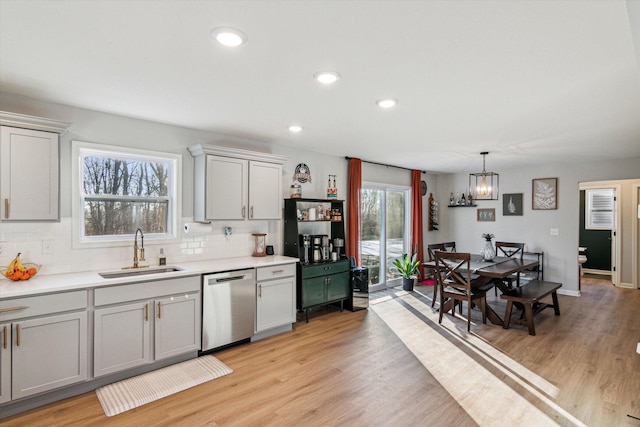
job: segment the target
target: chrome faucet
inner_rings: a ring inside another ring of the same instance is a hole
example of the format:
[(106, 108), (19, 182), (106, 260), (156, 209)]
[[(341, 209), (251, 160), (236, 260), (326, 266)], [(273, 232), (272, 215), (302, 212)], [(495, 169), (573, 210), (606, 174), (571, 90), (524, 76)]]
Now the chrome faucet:
[[(134, 238), (134, 249), (133, 264), (133, 268), (139, 268), (139, 261), (145, 261), (144, 252), (144, 235), (141, 229), (137, 228)], [(140, 234), (141, 239), (140, 258), (138, 258), (138, 245), (137, 241), (138, 231)]]

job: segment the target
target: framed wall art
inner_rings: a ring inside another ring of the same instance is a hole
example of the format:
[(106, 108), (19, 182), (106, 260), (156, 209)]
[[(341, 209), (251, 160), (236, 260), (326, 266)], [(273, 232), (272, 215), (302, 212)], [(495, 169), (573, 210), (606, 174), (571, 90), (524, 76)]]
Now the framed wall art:
[(557, 184), (558, 178), (541, 178), (541, 179), (532, 179), (532, 210), (552, 210), (557, 209)]
[(510, 194), (503, 194), (503, 216), (523, 216), (523, 193), (512, 193)]
[(480, 208), (478, 209), (477, 210), (477, 221), (482, 222), (490, 222), (495, 221), (495, 208)]

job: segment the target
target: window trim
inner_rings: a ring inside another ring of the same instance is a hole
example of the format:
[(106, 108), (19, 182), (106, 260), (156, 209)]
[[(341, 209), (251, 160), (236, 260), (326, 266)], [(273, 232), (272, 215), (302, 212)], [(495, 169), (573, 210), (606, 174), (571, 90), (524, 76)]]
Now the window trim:
[[(151, 244), (159, 244), (176, 243), (179, 239), (180, 224), (182, 208), (182, 154), (162, 152), (72, 140), (72, 190), (71, 194), (72, 204), (72, 248), (102, 248), (130, 246), (133, 235), (110, 236), (94, 236), (87, 238), (82, 236), (83, 222), (84, 215), (82, 209), (83, 203), (82, 176), (82, 156), (89, 154), (100, 156), (108, 155), (116, 157), (121, 156), (128, 158), (139, 157), (148, 161), (158, 160), (172, 163), (174, 185), (169, 190), (168, 198), (170, 203), (169, 218), (167, 225), (167, 233), (160, 236), (156, 234), (145, 235), (145, 241)], [(108, 195), (99, 197), (104, 199)]]

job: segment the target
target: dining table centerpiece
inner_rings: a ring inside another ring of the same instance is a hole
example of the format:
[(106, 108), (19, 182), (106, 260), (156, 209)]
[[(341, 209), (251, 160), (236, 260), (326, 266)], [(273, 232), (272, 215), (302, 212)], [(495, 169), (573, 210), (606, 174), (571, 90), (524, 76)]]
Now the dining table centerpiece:
[(495, 258), (496, 254), (492, 241), (495, 235), (492, 234), (486, 233), (481, 235), (485, 239), (485, 243), (480, 253), (485, 261), (491, 261)]

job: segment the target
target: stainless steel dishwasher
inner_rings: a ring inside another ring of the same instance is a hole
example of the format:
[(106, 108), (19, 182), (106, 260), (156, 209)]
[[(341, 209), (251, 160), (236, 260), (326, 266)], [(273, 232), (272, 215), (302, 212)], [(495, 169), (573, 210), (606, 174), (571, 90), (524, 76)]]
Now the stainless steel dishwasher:
[(250, 338), (254, 333), (256, 293), (255, 288), (255, 274), (253, 269), (228, 271), (203, 276), (203, 290), (202, 295), (203, 301), (202, 352)]

